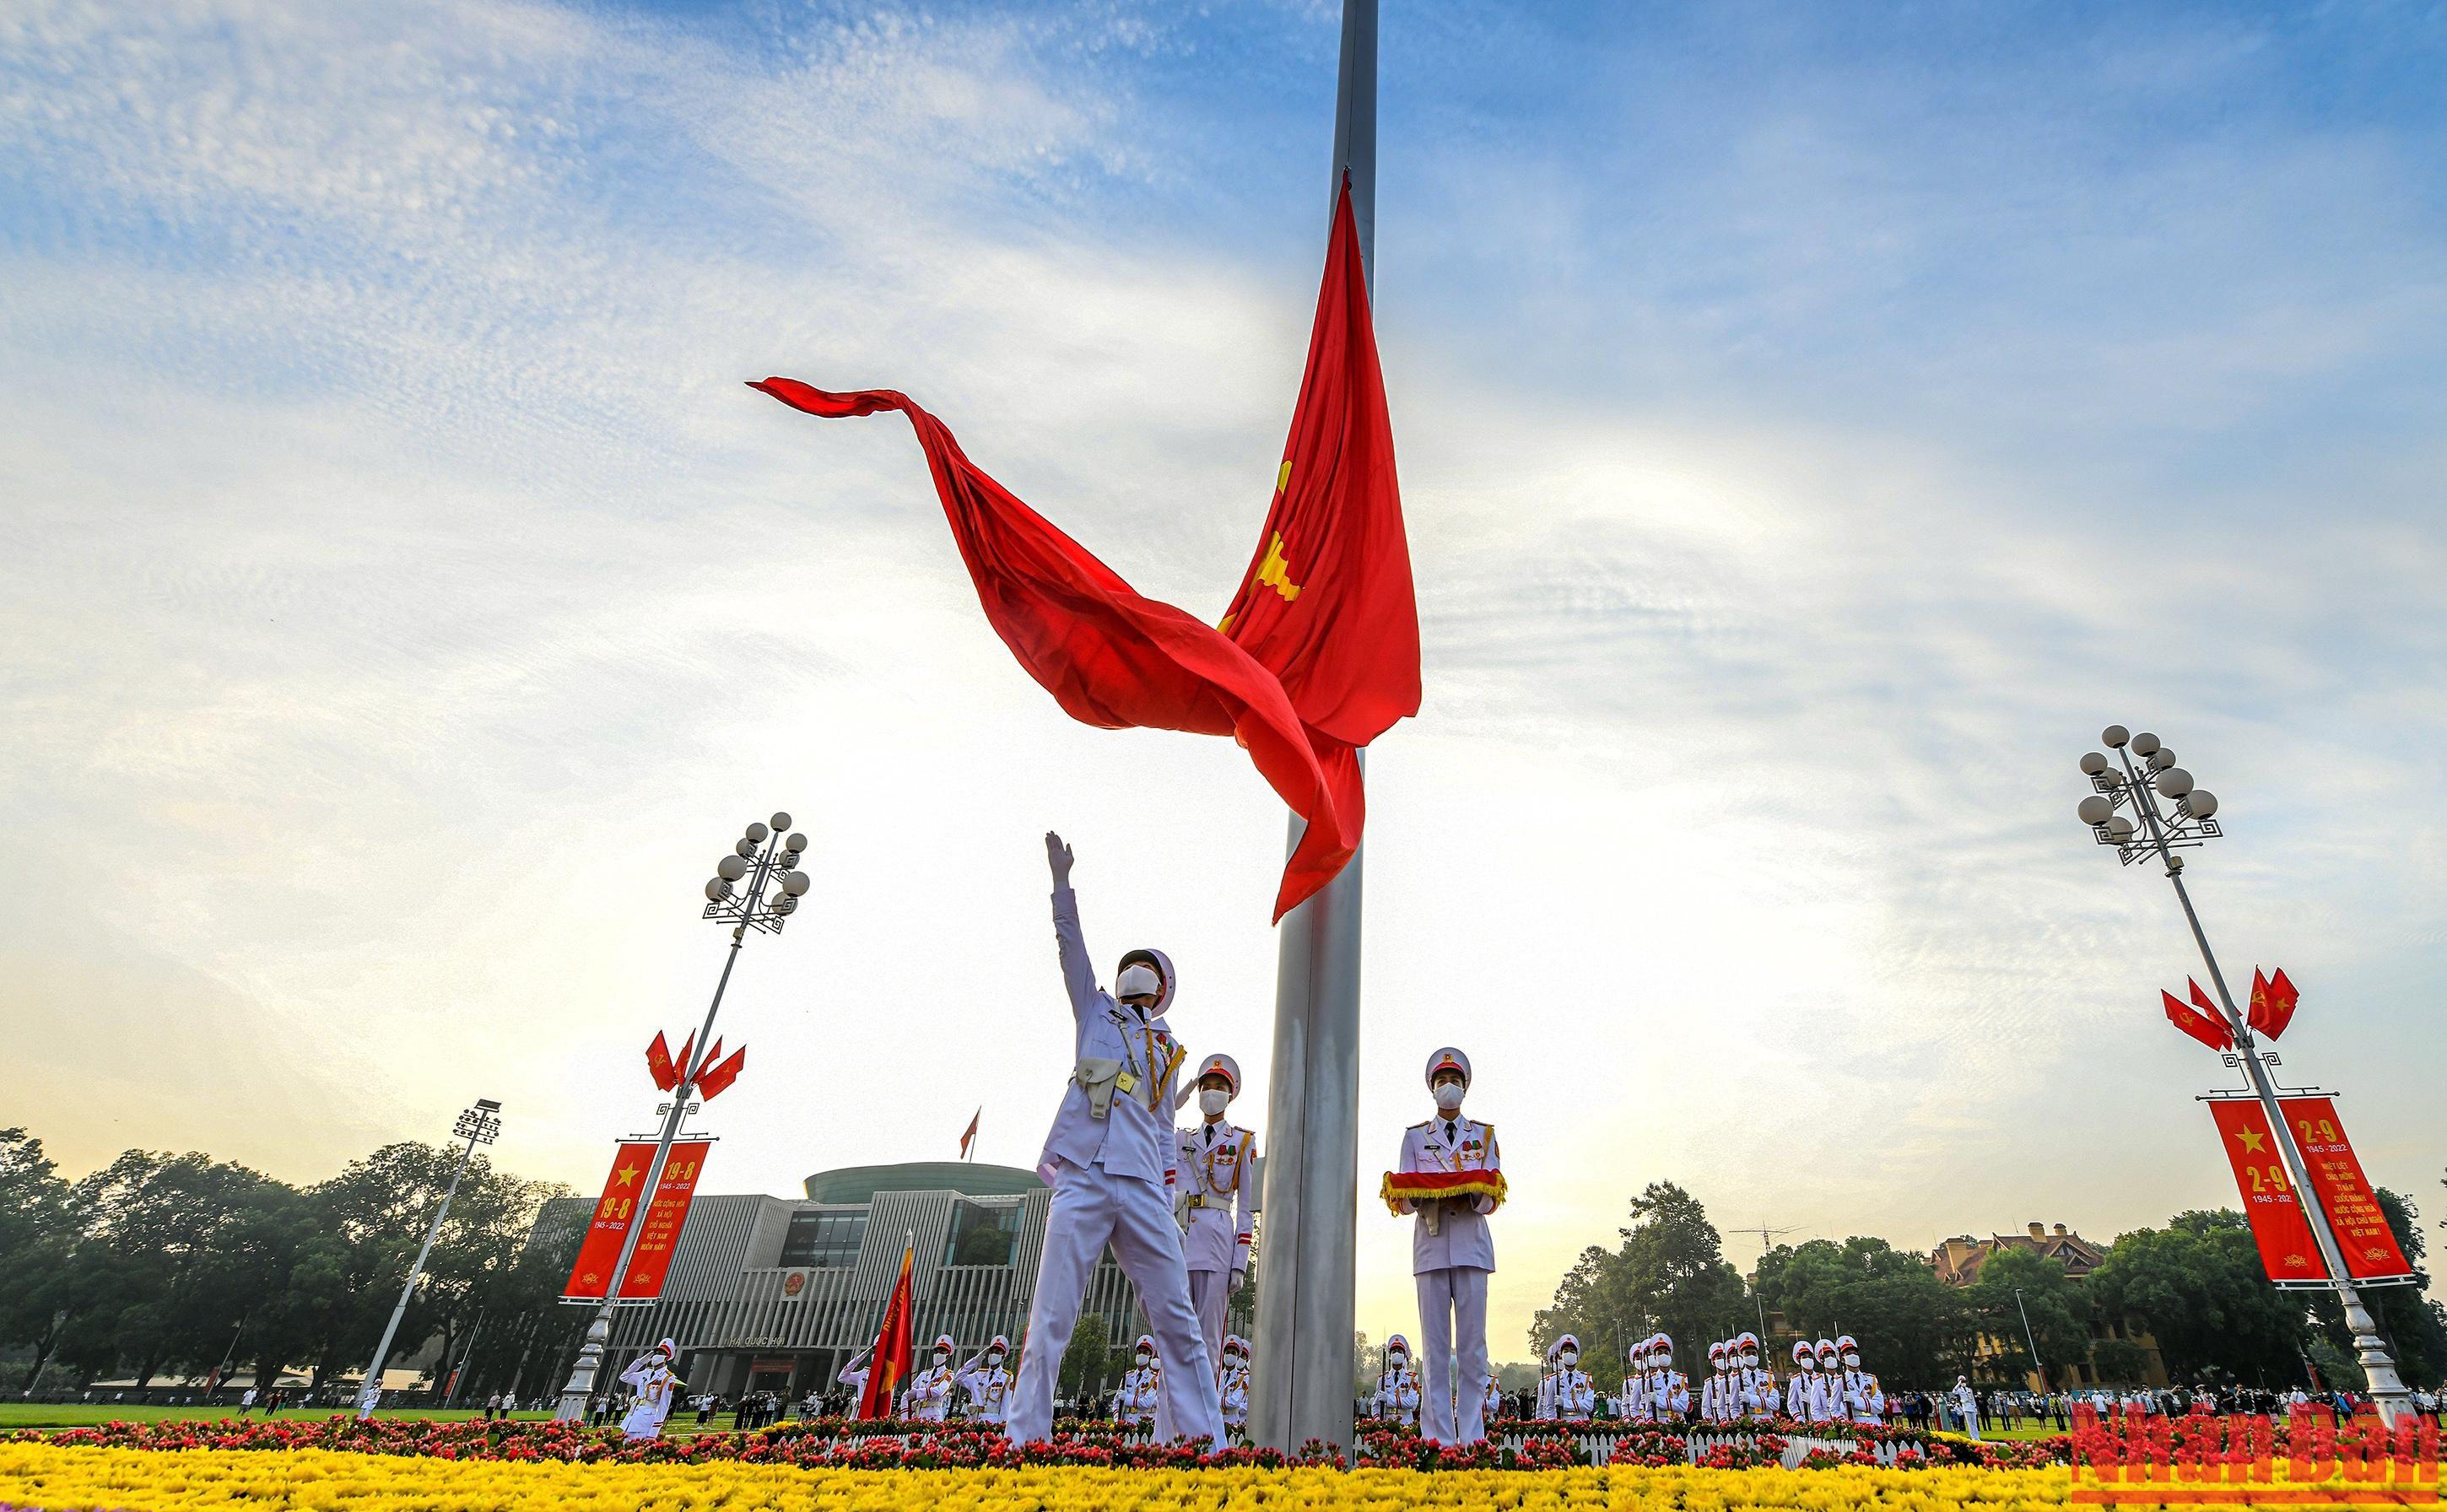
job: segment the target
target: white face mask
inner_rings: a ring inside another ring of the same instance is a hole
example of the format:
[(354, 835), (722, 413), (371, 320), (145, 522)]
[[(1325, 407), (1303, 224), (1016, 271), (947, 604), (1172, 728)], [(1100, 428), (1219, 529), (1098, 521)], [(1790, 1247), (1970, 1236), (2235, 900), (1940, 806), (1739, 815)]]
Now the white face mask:
[(1223, 1088), (1207, 1088), (1199, 1091), (1199, 1105), (1203, 1113), (1209, 1116), (1219, 1116), (1224, 1112), (1230, 1099), (1230, 1094)]
[(939, 1366), (947, 1364), (949, 1359), (949, 1352), (941, 1350), (937, 1350), (934, 1354), (935, 1363)]
[(1005, 1356), (1002, 1351), (992, 1351), (987, 1356), (987, 1362), (990, 1367), (998, 1367), (1002, 1362)]
[(1860, 1363), (1860, 1355), (1856, 1352), (1847, 1352), (1843, 1357), (1843, 1363), (1849, 1368), (1857, 1368)]
[(1434, 1102), (1439, 1109), (1448, 1113), (1457, 1110), (1462, 1106), (1466, 1088), (1457, 1083), (1446, 1083), (1435, 1087), (1433, 1093)]
[(1567, 1368), (1576, 1365), (1579, 1356), (1576, 1351), (1566, 1350), (1560, 1353), (1561, 1362)]
[(1139, 1368), (1146, 1369), (1151, 1362), (1152, 1356), (1145, 1351), (1139, 1351), (1136, 1356), (1136, 1362)]

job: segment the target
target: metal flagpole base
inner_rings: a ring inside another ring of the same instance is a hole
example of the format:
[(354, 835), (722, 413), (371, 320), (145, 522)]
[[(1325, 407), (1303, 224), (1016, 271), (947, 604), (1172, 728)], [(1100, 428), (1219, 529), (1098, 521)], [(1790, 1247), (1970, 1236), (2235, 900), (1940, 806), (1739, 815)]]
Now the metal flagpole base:
[(2410, 1394), (2378, 1332), (2376, 1320), (2355, 1289), (2341, 1288), (2346, 1324), (2360, 1363), (2365, 1372), (2365, 1385), (2384, 1425), (2391, 1430), (2414, 1418), (2415, 1408)]
[(588, 1419), (590, 1405), (609, 1341), (610, 1322), (608, 1309), (598, 1313), (590, 1324), (571, 1375), (558, 1400), (555, 1421), (583, 1423)]

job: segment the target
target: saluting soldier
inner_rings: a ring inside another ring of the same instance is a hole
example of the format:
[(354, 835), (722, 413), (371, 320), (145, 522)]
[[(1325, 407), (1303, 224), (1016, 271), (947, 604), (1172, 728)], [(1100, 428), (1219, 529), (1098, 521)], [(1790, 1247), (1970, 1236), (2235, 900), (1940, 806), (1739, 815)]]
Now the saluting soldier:
[(1053, 1187), (1026, 1336), (1028, 1342), (1005, 1430), (1015, 1443), (1042, 1440), (1050, 1435), (1056, 1376), (1093, 1268), (1108, 1244), (1136, 1291), (1162, 1355), (1173, 1365), (1162, 1378), (1168, 1425), (1186, 1440), (1223, 1440), (1216, 1373), (1190, 1300), (1184, 1253), (1171, 1200), (1176, 1169), (1175, 1088), (1184, 1054), (1165, 1017), (1178, 982), (1170, 961), (1161, 951), (1136, 950), (1123, 956), (1110, 995), (1100, 988), (1084, 942), (1071, 877), (1073, 854), (1055, 833), (1046, 836), (1058, 955), (1074, 1019), (1074, 1068), (1041, 1156), (1037, 1173)]
[(967, 1394), (970, 1404), (970, 1420), (1000, 1427), (1007, 1421), (1014, 1376), (1004, 1366), (1010, 1350), (1007, 1338), (997, 1333), (982, 1351), (959, 1367), (954, 1378)]
[(634, 1391), (634, 1401), (621, 1425), (624, 1435), (634, 1441), (657, 1438), (677, 1396), (678, 1383), (670, 1366), (676, 1354), (675, 1342), (666, 1337), (621, 1373), (619, 1380)]
[[(1426, 1356), (1421, 1435), (1438, 1444), (1473, 1443), (1485, 1438), (1483, 1396), (1476, 1387), (1489, 1369), (1485, 1324), (1488, 1278), (1496, 1266), (1487, 1217), (1499, 1205), (1500, 1196), (1479, 1195), (1397, 1202), (1398, 1210), (1414, 1213), (1413, 1268)], [(1500, 1154), (1492, 1125), (1461, 1116), (1461, 1106), (1471, 1080), (1469, 1059), (1457, 1049), (1446, 1046), (1428, 1058), (1426, 1080), (1436, 1107), (1435, 1117), (1407, 1129), (1396, 1169), (1402, 1172), (1485, 1172), (1500, 1189)], [(1455, 1403), (1454, 1383), (1456, 1345), (1459, 1380), (1470, 1385)]]
[(1220, 1359), (1228, 1297), (1243, 1287), (1253, 1235), (1252, 1207), (1257, 1141), (1253, 1132), (1225, 1122), (1225, 1111), (1241, 1088), (1241, 1072), (1233, 1056), (1219, 1053), (1207, 1056), (1200, 1065), (1195, 1089), (1203, 1122), (1178, 1133), (1177, 1167), (1184, 1197), (1185, 1253), (1190, 1296), (1211, 1361)]
[(1842, 1367), (1842, 1399), (1851, 1420), (1858, 1424), (1883, 1424), (1887, 1400), (1877, 1377), (1861, 1368), (1862, 1360), (1857, 1343), (1849, 1334), (1837, 1336), (1834, 1343)]

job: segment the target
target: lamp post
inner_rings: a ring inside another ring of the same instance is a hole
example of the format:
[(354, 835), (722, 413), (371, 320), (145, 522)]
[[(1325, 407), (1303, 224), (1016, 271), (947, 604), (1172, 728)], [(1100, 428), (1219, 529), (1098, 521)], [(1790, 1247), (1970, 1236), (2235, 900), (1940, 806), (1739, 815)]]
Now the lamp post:
[(588, 1326), (571, 1375), (557, 1402), (556, 1420), (583, 1423), (608, 1349), (613, 1313), (681, 1122), (699, 1106), (689, 1099), (698, 1081), (711, 1068), (712, 1030), (728, 982), (749, 930), (778, 935), (809, 888), (810, 878), (796, 866), (808, 842), (806, 835), (789, 831), (791, 815), (776, 811), (768, 823), (751, 822), (703, 889), (706, 904), (700, 917), (731, 924), (730, 948), (688, 1065), (675, 1068), (678, 1077), (666, 1106), (658, 1143), (645, 1180), (643, 1201), (628, 1221), (620, 1251), (607, 1281), (604, 1298)]
[(466, 1142), (444, 1197), (432, 1219), (371, 1360), (360, 1391), (357, 1416), (362, 1420), (370, 1419), (379, 1402), (382, 1374), (386, 1361), (424, 1266), (477, 1144), (492, 1144), (500, 1132), (500, 1103), (492, 1100), (481, 1100), (460, 1114), (454, 1125), (453, 1135)]
[(2182, 851), (2223, 835), (2214, 818), (2220, 804), (2211, 793), (2196, 787), (2189, 771), (2174, 765), (2174, 753), (2152, 732), (2134, 733), (2119, 725), (2107, 727), (2100, 738), (2116, 758), (2093, 750), (2078, 763), (2096, 791), (2078, 803), (2078, 816), (2099, 844), (2116, 848), (2122, 865), (2153, 858), (2163, 864), (2212, 982), (2236, 1048), (2226, 1063), (2242, 1067), (2262, 1106), (2342, 1307), (2372, 1396), (2388, 1428), (2411, 1418), (2412, 1403), (2370, 1313), (2350, 1278), (2331, 1226), (2290, 1127), (2284, 1117), (2267, 1063), (2246, 1015), (2238, 1011), (2184, 883)]
[(2035, 1371), (2039, 1376), (2042, 1394), (2047, 1390), (2047, 1379), (2023, 1301), (2023, 1289), (2016, 1286), (2013, 1291), (2017, 1300), (2018, 1311), (2022, 1321)]

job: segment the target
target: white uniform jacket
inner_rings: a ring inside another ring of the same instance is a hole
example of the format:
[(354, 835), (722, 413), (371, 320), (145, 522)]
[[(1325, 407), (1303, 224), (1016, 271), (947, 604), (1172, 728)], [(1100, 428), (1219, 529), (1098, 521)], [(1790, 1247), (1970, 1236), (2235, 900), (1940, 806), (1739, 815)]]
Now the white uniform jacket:
[(1547, 1376), (1542, 1389), (1540, 1417), (1546, 1420), (1586, 1421), (1593, 1415), (1595, 1396), (1592, 1379), (1587, 1373), (1576, 1369), (1560, 1369)]
[(1219, 1379), (1220, 1398), (1223, 1418), (1227, 1426), (1237, 1429), (1245, 1425), (1249, 1408), (1249, 1368), (1236, 1364), (1224, 1368)]
[(1143, 1369), (1134, 1368), (1125, 1372), (1114, 1398), (1114, 1417), (1129, 1424), (1146, 1424), (1152, 1420), (1161, 1392), (1160, 1365), (1151, 1365)]
[(1258, 1151), (1255, 1134), (1220, 1120), (1178, 1131), (1176, 1181), (1185, 1205), (1185, 1257), (1186, 1271), (1229, 1272), (1246, 1270), (1253, 1233), (1251, 1171)]
[(1408, 1366), (1381, 1372), (1372, 1400), (1375, 1415), (1387, 1420), (1415, 1425), (1421, 1399), (1419, 1377), (1414, 1370)]
[(1879, 1424), (1884, 1422), (1886, 1402), (1882, 1389), (1874, 1374), (1855, 1369), (1847, 1369), (1843, 1374), (1845, 1403), (1851, 1420), (1858, 1424)]
[(1486, 1377), (1484, 1389), (1483, 1414), (1483, 1423), (1491, 1424), (1500, 1416), (1502, 1409), (1502, 1396), (1496, 1377), (1491, 1373)]
[(1060, 964), (1074, 1017), (1074, 1060), (1101, 1059), (1120, 1062), (1130, 1087), (1115, 1087), (1107, 1119), (1094, 1119), (1089, 1094), (1072, 1076), (1041, 1152), (1038, 1174), (1051, 1183), (1058, 1157), (1081, 1167), (1101, 1162), (1108, 1172), (1170, 1187), (1176, 1148), (1172, 1118), (1176, 1077), (1185, 1054), (1162, 1015), (1174, 980), (1169, 961), (1163, 960), (1164, 993), (1150, 1018), (1119, 1005), (1098, 984), (1083, 940), (1074, 890), (1063, 886), (1051, 895)]
[(635, 1404), (623, 1418), (622, 1430), (630, 1438), (657, 1438), (676, 1398), (677, 1381), (668, 1367), (656, 1359), (650, 1358), (632, 1364), (618, 1378), (635, 1393)]
[[(1444, 1269), (1474, 1269), (1491, 1272), (1496, 1268), (1490, 1231), (1485, 1216), (1495, 1209), (1493, 1199), (1480, 1198), (1441, 1202), (1440, 1212), (1432, 1215), (1406, 1202), (1404, 1207), (1418, 1213), (1413, 1240), (1413, 1272), (1419, 1274)], [(1449, 1119), (1440, 1117), (1406, 1129), (1397, 1170), (1404, 1173), (1501, 1169), (1499, 1147), (1491, 1125), (1463, 1117)]]
[(982, 1351), (961, 1366), (954, 1378), (967, 1394), (970, 1405), (969, 1417), (973, 1421), (1001, 1424), (1006, 1421), (1015, 1376), (1002, 1365), (985, 1366)]
[(956, 1372), (949, 1363), (930, 1366), (913, 1374), (905, 1394), (909, 1417), (914, 1421), (941, 1422), (947, 1419)]
[(1685, 1418), (1692, 1405), (1686, 1378), (1681, 1372), (1669, 1370), (1661, 1370), (1649, 1372), (1645, 1385), (1652, 1414), (1659, 1422)]
[(1797, 1422), (1813, 1422), (1812, 1405), (1816, 1397), (1814, 1371), (1797, 1371), (1789, 1380), (1786, 1387), (1785, 1415)]
[(1639, 1373), (1628, 1373), (1624, 1378), (1619, 1392), (1613, 1400), (1615, 1413), (1621, 1420), (1632, 1422), (1646, 1422), (1651, 1416), (1643, 1379)]

